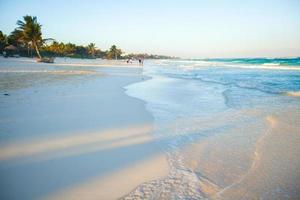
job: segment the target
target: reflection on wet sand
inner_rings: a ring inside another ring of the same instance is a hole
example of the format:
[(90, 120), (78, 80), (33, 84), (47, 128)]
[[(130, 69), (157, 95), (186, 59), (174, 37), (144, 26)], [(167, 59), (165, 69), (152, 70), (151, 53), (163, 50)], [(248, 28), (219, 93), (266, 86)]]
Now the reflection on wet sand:
[(297, 144), (300, 140), (299, 134), (300, 129), (298, 125), (292, 123), (293, 120), (287, 120), (290, 118), (297, 120), (300, 115), (290, 110), (290, 112), (281, 113), (274, 116), (268, 116), (262, 121), (265, 125), (262, 124), (260, 129), (257, 122), (246, 126), (242, 125), (243, 129), (233, 131), (210, 138), (205, 139), (198, 143), (190, 145), (183, 153), (185, 166), (198, 175), (198, 184), (203, 196), (213, 199), (255, 199), (268, 197), (268, 199), (294, 199), (299, 196), (300, 187), (299, 177), (294, 175), (300, 174), (300, 163), (298, 158), (300, 157), (300, 148)]
[[(169, 132), (183, 134), (173, 138), (169, 138), (166, 145), (170, 145), (168, 156), (170, 168), (170, 172), (168, 176), (162, 179), (148, 182), (141, 185), (123, 199), (169, 199), (175, 198), (200, 199), (257, 199), (261, 197), (272, 197), (272, 199), (294, 199), (299, 196), (300, 183), (297, 174), (300, 174), (300, 165), (299, 161), (300, 153), (300, 147), (296, 144), (300, 142), (299, 127), (296, 123), (300, 116), (292, 110), (268, 116), (265, 112), (253, 109), (227, 113), (223, 116), (219, 115), (218, 120), (197, 121), (196, 119), (190, 119), (178, 120), (174, 123), (166, 124), (162, 132)], [(200, 136), (198, 132), (209, 134)], [(212, 136), (211, 132), (219, 132)], [(147, 194), (143, 191), (149, 191)], [(173, 196), (174, 193), (179, 196)]]
[(291, 117), (297, 119), (297, 113), (289, 112), (291, 113), (284, 113), (280, 116), (276, 117), (271, 116), (267, 118), (270, 126), (269, 130), (257, 141), (254, 153), (252, 166), (242, 178), (233, 184), (227, 187), (217, 195), (222, 199), (254, 199), (258, 198), (277, 199), (294, 199), (300, 196), (300, 183), (298, 175), (300, 174), (300, 164), (299, 160), (300, 154), (300, 149), (298, 142), (300, 141), (299, 126), (287, 122), (285, 117)]

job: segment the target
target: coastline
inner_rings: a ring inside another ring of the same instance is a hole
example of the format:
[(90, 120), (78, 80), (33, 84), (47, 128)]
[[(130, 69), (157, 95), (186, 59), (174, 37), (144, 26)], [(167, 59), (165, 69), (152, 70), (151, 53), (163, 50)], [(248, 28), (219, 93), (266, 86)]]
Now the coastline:
[[(168, 68), (157, 69), (149, 61), (144, 72), (140, 66), (121, 66), (116, 62), (104, 64), (84, 65), (73, 63), (64, 66), (58, 64), (24, 64), (22, 60), (14, 59), (12, 63), (1, 63), (0, 75), (7, 76), (8, 83), (22, 82), (22, 87), (0, 87), (3, 94), (0, 98), (2, 109), (0, 116), (0, 127), (2, 131), (0, 145), (0, 174), (4, 181), (0, 185), (4, 190), (0, 197), (4, 199), (89, 199), (170, 199), (174, 198), (201, 199), (231, 199), (271, 197), (276, 198), (291, 198), (300, 196), (297, 177), (300, 172), (298, 134), (300, 129), (297, 123), (300, 117), (297, 111), (299, 107), (298, 99), (281, 93), (272, 94), (259, 90), (236, 87), (232, 84), (227, 85), (217, 82), (172, 77), (168, 71), (181, 75), (181, 71)], [(166, 70), (160, 74), (158, 70)], [(21, 191), (17, 193), (11, 191)]]
[(242, 3), (238, 1), (101, 1), (54, 1), (4, 1), (0, 3), (2, 26), (0, 33), (0, 200), (300, 200), (300, 8), (300, 0), (282, 1), (250, 1)]
[[(233, 83), (223, 84), (217, 81), (205, 81), (189, 78), (184, 65), (181, 70), (173, 70), (170, 64), (170, 69), (160, 68), (152, 73), (148, 67), (148, 74), (153, 75), (152, 80), (131, 86), (129, 93), (148, 102), (148, 108), (155, 117), (158, 129), (155, 134), (162, 139), (167, 138), (165, 146), (169, 158), (170, 172), (169, 176), (162, 179), (145, 183), (141, 185), (129, 194), (125, 199), (147, 199), (148, 194), (143, 191), (150, 191), (150, 198), (157, 199), (170, 199), (174, 198), (199, 199), (296, 199), (300, 196), (298, 176), (300, 172), (299, 153), (299, 113), (299, 103), (297, 99), (280, 93), (269, 93), (256, 88), (238, 87)], [(290, 73), (275, 71), (276, 75), (281, 73), (289, 77)], [(195, 71), (192, 77), (199, 75), (199, 71)], [(228, 92), (225, 99), (223, 95), (224, 91)], [(246, 73), (250, 71), (239, 71), (239, 73)], [(216, 107), (218, 112), (212, 113)], [(228, 71), (224, 71), (224, 78)], [(265, 72), (272, 76), (272, 72)], [(151, 90), (151, 94), (144, 91)], [(205, 77), (210, 74), (203, 73)], [(141, 198), (135, 197), (141, 194)], [(269, 80), (264, 77), (264, 81)], [(292, 82), (292, 78), (287, 80)]]

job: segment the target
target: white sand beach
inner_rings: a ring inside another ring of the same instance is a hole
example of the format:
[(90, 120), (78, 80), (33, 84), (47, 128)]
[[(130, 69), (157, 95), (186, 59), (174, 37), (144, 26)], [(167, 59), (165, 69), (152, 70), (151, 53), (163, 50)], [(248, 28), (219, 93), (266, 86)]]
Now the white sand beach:
[[(7, 66), (1, 61), (1, 74), (6, 76), (2, 83), (7, 80), (8, 84), (22, 80), (24, 84), (20, 87), (6, 87), (5, 92), (10, 96), (1, 96), (1, 140), (0, 151), (1, 179), (7, 181), (1, 181), (2, 192), (0, 199), (117, 199), (127, 194), (138, 185), (148, 181), (158, 179), (168, 175), (168, 165), (165, 154), (160, 150), (152, 134), (153, 118), (145, 109), (145, 102), (132, 98), (125, 94), (124, 86), (147, 78), (142, 75), (141, 67), (133, 65), (125, 65), (122, 60), (118, 63), (114, 61), (92, 66), (98, 69), (91, 69), (81, 64), (69, 64), (67, 69), (61, 69), (62, 64), (46, 65), (15, 59), (5, 60)], [(26, 63), (33, 63), (28, 68)], [(16, 63), (16, 68), (9, 68)]]
[[(212, 80), (203, 79), (210, 76), (211, 68), (205, 69), (201, 66), (201, 73), (193, 68), (171, 67), (177, 63), (165, 64), (171, 61), (148, 61), (144, 67), (122, 61), (59, 59), (53, 64), (35, 63), (30, 59), (18, 58), (0, 59), (1, 92), (0, 133), (0, 153), (1, 199), (45, 199), (49, 200), (64, 199), (128, 199), (293, 199), (299, 198), (300, 150), (299, 139), (299, 99), (280, 91), (274, 95), (263, 90), (227, 84), (218, 82), (219, 69), (215, 67)], [(224, 68), (221, 74), (223, 79), (229, 70), (247, 70), (236, 68)], [(189, 70), (198, 74), (196, 79), (188, 79)], [(285, 73), (275, 69), (275, 73)], [(231, 76), (227, 80), (236, 81)], [(250, 72), (256, 75), (263, 72)], [(241, 74), (245, 71), (233, 71)]]
[(189, 0), (185, 1), (135, 0), (113, 1), (63, 1), (59, 0), (41, 1), (0, 0), (0, 200), (300, 200), (300, 15), (300, 0), (278, 1), (253, 0), (249, 1), (207, 1)]

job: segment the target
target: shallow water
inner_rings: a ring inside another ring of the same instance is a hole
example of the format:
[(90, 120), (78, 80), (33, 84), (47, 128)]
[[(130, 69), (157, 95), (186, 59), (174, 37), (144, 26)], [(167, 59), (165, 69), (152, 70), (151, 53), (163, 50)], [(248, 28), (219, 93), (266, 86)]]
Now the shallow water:
[[(169, 137), (168, 141), (161, 144), (168, 155), (171, 169), (169, 176), (164, 179), (143, 184), (131, 192), (126, 198), (131, 199), (192, 199), (213, 198), (229, 185), (233, 184), (243, 177), (252, 166), (256, 143), (269, 129), (268, 116), (279, 115), (283, 111), (289, 110), (290, 114), (299, 113), (300, 109), (300, 101), (299, 97), (287, 95), (291, 92), (297, 94), (300, 90), (300, 69), (298, 65), (288, 65), (287, 59), (278, 61), (284, 63), (285, 67), (272, 63), (279, 60), (258, 61), (224, 60), (201, 61), (185, 60), (161, 60), (147, 63), (144, 69), (144, 74), (152, 78), (144, 82), (132, 84), (126, 87), (128, 95), (142, 99), (147, 102), (147, 109), (154, 115), (156, 129), (153, 134), (159, 139)], [(300, 119), (297, 117), (289, 122), (297, 127), (298, 132)], [(297, 64), (298, 60), (291, 60), (291, 63)], [(196, 148), (188, 149), (196, 143)], [(203, 144), (209, 147), (198, 147)], [(249, 196), (254, 199), (260, 196)], [(296, 183), (291, 182), (292, 188)]]

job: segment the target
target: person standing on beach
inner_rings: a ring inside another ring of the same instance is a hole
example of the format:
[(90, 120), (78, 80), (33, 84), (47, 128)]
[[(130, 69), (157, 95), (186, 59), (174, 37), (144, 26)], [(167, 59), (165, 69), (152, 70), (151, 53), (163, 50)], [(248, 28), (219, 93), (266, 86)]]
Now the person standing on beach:
[(139, 60), (139, 65), (142, 66), (143, 66), (143, 59), (141, 58), (137, 59)]

